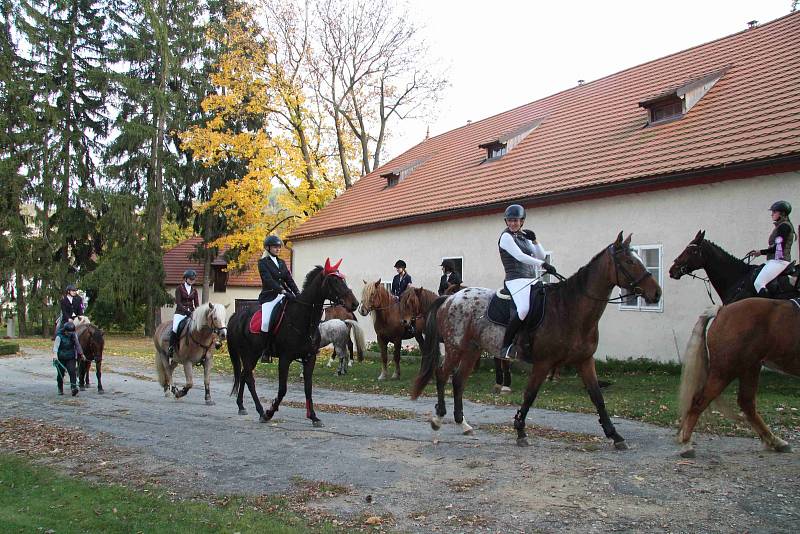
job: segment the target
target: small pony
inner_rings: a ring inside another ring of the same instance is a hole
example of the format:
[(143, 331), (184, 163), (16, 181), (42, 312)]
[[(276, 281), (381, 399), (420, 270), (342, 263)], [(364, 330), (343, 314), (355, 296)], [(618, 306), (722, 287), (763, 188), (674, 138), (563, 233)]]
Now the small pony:
[[(172, 320), (163, 322), (157, 327), (153, 339), (156, 351), (155, 360), (159, 383), (168, 397), (172, 393), (176, 399), (183, 398), (193, 386), (192, 365), (202, 364), (204, 369), (205, 403), (213, 406), (210, 390), (210, 375), (212, 367), (212, 358), (217, 339), (225, 340), (227, 334), (225, 306), (209, 302), (196, 308), (180, 336), (172, 364), (169, 364), (168, 351), (170, 334), (172, 326)], [(186, 383), (180, 391), (174, 386), (172, 374), (179, 363), (183, 363)]]
[(332, 319), (320, 323), (319, 329), (320, 335), (320, 348), (333, 344), (334, 350), (331, 360), (329, 360), (328, 367), (330, 367), (335, 358), (338, 357), (339, 363), (337, 371), (337, 375), (342, 375), (347, 374), (348, 362), (349, 361), (348, 354), (347, 345), (351, 340), (351, 329), (353, 334), (358, 352), (361, 356), (360, 361), (363, 360), (363, 352), (365, 348), (365, 343), (363, 331), (356, 321), (348, 320)]

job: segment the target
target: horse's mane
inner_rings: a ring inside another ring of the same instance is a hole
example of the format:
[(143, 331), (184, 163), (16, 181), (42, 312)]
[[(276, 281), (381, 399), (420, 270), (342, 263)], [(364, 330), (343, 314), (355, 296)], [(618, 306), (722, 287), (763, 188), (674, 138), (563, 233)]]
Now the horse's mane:
[(214, 314), (219, 320), (221, 324), (225, 325), (225, 307), (221, 304), (212, 304), (210, 301), (197, 307), (192, 314), (193, 329), (198, 330), (203, 327), (208, 326), (206, 320), (206, 312), (212, 305)]
[(743, 260), (734, 256), (724, 249), (724, 248), (712, 241), (707, 239), (703, 239), (703, 242), (714, 249), (718, 251), (722, 254), (723, 258), (734, 263), (738, 264), (747, 265)]
[(362, 302), (369, 302), (371, 299), (374, 292), (378, 291), (382, 300), (387, 301), (386, 297), (392, 297), (388, 290), (384, 287), (382, 283), (367, 282), (362, 292)]
[(307, 288), (323, 269), (323, 266), (316, 266), (306, 275), (301, 291), (305, 291)]
[(563, 281), (553, 284), (547, 286), (548, 290), (561, 292), (567, 299), (584, 294), (586, 291), (590, 269), (597, 260), (608, 250), (607, 246), (593, 257), (575, 273)]

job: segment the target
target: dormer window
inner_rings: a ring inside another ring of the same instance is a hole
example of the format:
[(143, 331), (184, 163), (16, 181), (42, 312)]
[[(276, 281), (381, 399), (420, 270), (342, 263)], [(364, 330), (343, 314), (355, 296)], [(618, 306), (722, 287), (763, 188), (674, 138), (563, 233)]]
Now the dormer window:
[(389, 170), (380, 176), (387, 180), (387, 187), (393, 187), (397, 185), (409, 175), (418, 167), (427, 161), (432, 156), (427, 156), (415, 160), (402, 167)]
[(639, 106), (649, 111), (648, 124), (652, 125), (678, 119), (687, 113), (713, 86), (725, 73), (729, 67), (725, 67), (699, 78), (687, 82), (676, 88), (667, 91), (639, 103)]
[(479, 145), (479, 148), (483, 148), (487, 150), (487, 160), (499, 158), (506, 154), (508, 150), (507, 143), (497, 141), (486, 143), (486, 144)]
[(540, 125), (543, 120), (541, 118), (525, 124), (508, 133), (480, 144), (479, 148), (486, 150), (486, 161), (496, 160), (500, 158), (510, 151), (524, 139), (529, 134)]
[(392, 187), (398, 184), (400, 180), (400, 176), (398, 174), (394, 173), (389, 173), (382, 175), (382, 176), (387, 179), (387, 187)]

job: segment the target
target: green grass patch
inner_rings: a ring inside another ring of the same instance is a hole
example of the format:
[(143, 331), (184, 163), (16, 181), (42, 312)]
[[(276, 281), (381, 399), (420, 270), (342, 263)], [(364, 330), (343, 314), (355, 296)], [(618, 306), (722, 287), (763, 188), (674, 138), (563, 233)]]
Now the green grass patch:
[(187, 501), (176, 501), (164, 490), (157, 488), (133, 491), (122, 486), (95, 484), (56, 474), (50, 469), (33, 465), (12, 456), (0, 454), (0, 524), (5, 532), (54, 532), (58, 534), (89, 532), (120, 533), (146, 532), (150, 533), (183, 531), (195, 533), (240, 532), (279, 533), (336, 532), (331, 525), (312, 526), (296, 515), (286, 510), (285, 502), (278, 498), (250, 498), (210, 497)]
[(19, 350), (19, 344), (14, 342), (6, 341), (0, 341), (0, 355), (9, 355), (16, 354)]

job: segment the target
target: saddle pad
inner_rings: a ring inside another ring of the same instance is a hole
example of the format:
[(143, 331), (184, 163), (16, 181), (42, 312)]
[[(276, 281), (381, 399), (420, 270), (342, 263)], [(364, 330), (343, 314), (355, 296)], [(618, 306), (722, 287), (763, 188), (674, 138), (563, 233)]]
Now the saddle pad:
[[(269, 333), (273, 334), (277, 334), (281, 326), (284, 315), (286, 304), (288, 300), (284, 298), (283, 302), (273, 308), (269, 324)], [(261, 325), (262, 312), (260, 306), (250, 320), (249, 329), (252, 334), (262, 334)]]
[[(533, 325), (532, 328), (535, 329), (539, 327), (543, 321), (544, 317), (546, 298), (545, 286), (541, 282), (537, 282), (531, 289), (530, 302), (530, 311), (525, 321), (526, 325)], [(487, 318), (494, 323), (503, 326), (507, 326), (513, 313), (516, 313), (513, 304), (513, 300), (501, 297), (496, 293), (491, 300), (487, 312)]]

